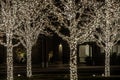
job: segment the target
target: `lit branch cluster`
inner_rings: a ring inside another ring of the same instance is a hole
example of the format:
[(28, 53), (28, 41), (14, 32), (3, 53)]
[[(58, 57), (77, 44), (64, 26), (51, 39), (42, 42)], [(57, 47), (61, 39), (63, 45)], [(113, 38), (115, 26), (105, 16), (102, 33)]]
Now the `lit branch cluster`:
[[(30, 40), (32, 45), (34, 45), (38, 37), (39, 33), (42, 33), (43, 35), (44, 31), (43, 31), (45, 27), (43, 27), (44, 19), (43, 21), (44, 17), (44, 16), (42, 12), (41, 11), (41, 10), (44, 5), (44, 4), (41, 3), (41, 4), (36, 0), (23, 0), (25, 1), (21, 1), (19, 4), (18, 14), (19, 14), (18, 16), (21, 23), (20, 27), (16, 30), (15, 34), (16, 34), (21, 37), (22, 37), (20, 40), (24, 47), (28, 47), (26, 46), (27, 42), (28, 41), (24, 41), (27, 39), (28, 36)], [(23, 38), (25, 39), (22, 39)]]
[(96, 30), (95, 36), (97, 40), (97, 42), (96, 40), (97, 44), (105, 50), (105, 74), (106, 78), (108, 76), (110, 76), (110, 52), (113, 46), (117, 43), (119, 39), (118, 35), (119, 35), (120, 26), (118, 20), (119, 22), (120, 16), (120, 4), (119, 2), (115, 2), (115, 0), (105, 0), (105, 5), (101, 7), (102, 8), (98, 11), (97, 12), (98, 19), (97, 26), (98, 28)]
[(48, 33), (44, 31), (45, 29), (45, 24), (44, 26), (45, 18), (45, 14), (43, 12), (44, 9), (47, 5), (47, 1), (45, 2), (41, 0), (40, 1), (38, 0), (23, 0), (25, 1), (21, 1), (19, 4), (18, 13), (19, 21), (21, 22), (21, 26), (16, 30), (15, 34), (17, 34), (20, 38), (19, 37), (21, 44), (22, 42), (22, 45), (26, 48), (27, 52), (27, 77), (31, 77), (32, 75), (32, 63), (31, 65), (32, 61), (31, 57), (32, 49), (33, 45), (35, 44), (38, 38), (39, 34), (46, 34)]
[(120, 8), (119, 4), (115, 3), (116, 2), (111, 2), (110, 4), (110, 1), (108, 5), (106, 1), (106, 4), (98, 11), (98, 15), (96, 16), (100, 16), (98, 18), (99, 22), (98, 20), (98, 26), (97, 24), (98, 27), (96, 31), (98, 32), (96, 33), (95, 33), (97, 37), (99, 37), (98, 41), (99, 39), (98, 45), (101, 45), (103, 47), (106, 45), (101, 43), (110, 42), (111, 42), (113, 47), (114, 44), (112, 43), (116, 43), (119, 39), (117, 39), (118, 37), (117, 36), (119, 32), (120, 26), (118, 21), (119, 19), (119, 13), (120, 15), (119, 10), (119, 6)]
[(1, 10), (1, 14), (0, 12), (1, 16), (1, 20), (2, 18), (0, 25), (0, 32), (5, 35), (6, 39), (7, 40), (2, 42), (1, 40), (0, 44), (4, 45), (5, 47), (6, 45), (7, 51), (7, 80), (13, 80), (13, 47), (17, 46), (18, 44), (19, 46), (19, 43), (14, 45), (12, 41), (14, 37), (14, 34), (13, 34), (16, 29), (18, 28), (19, 24), (19, 22), (18, 22), (16, 14), (18, 13), (16, 13), (17, 11), (17, 6), (18, 8), (16, 1), (11, 0), (13, 1), (8, 0), (4, 1), (0, 0)]
[[(56, 1), (54, 0), (50, 0), (50, 12), (49, 10), (50, 15), (53, 15), (51, 16), (50, 16), (48, 21), (50, 22), (50, 26), (49, 24), (51, 30), (52, 30), (56, 33), (62, 38), (68, 42), (70, 46), (70, 80), (78, 80), (77, 71), (77, 57), (76, 53), (77, 49), (77, 44), (81, 44), (89, 40), (89, 37), (96, 28), (96, 27), (95, 23), (97, 22), (97, 18), (95, 12), (98, 8), (97, 9), (98, 4), (93, 4), (96, 2), (89, 1), (91, 2), (85, 1), (87, 2), (82, 2), (78, 0), (60, 0)], [(70, 35), (65, 35), (61, 32), (63, 28), (67, 28), (70, 33), (68, 34)]]
[(13, 45), (13, 38), (18, 39), (27, 50), (27, 77), (31, 77), (32, 76), (31, 61), (31, 57), (32, 47), (35, 43), (37, 40), (39, 34), (44, 34), (48, 35), (50, 34), (45, 31), (43, 31), (45, 28), (44, 24), (45, 20), (44, 8), (47, 6), (48, 2), (43, 0), (3, 0), (3, 1), (1, 0), (1, 9), (0, 18), (1, 16), (0, 23), (0, 32), (6, 36), (6, 43), (3, 43), (1, 40), (1, 44), (2, 44), (7, 47), (7, 80), (13, 80), (13, 47), (17, 46), (20, 44)]
[[(6, 40), (4, 44), (1, 40), (0, 44), (1, 44), (7, 47), (7, 80), (13, 80), (13, 47), (14, 47), (20, 44), (19, 43), (14, 45), (12, 40), (14, 39), (12, 38), (18, 39), (26, 49), (27, 53), (27, 77), (31, 77), (32, 75), (31, 55), (33, 46), (36, 42), (40, 33), (41, 34), (49, 35), (50, 34), (45, 31), (46, 27), (50, 29), (60, 36), (63, 39), (67, 41), (70, 47), (70, 80), (78, 80), (77, 69), (77, 44), (81, 44), (90, 40), (96, 39), (98, 45), (104, 48), (105, 52), (106, 52), (105, 69), (105, 76), (109, 76), (110, 74), (110, 66), (109, 61), (110, 51), (113, 45), (117, 43), (119, 39), (118, 39), (117, 35), (119, 34), (120, 26), (118, 23), (120, 8), (119, 0), (118, 2), (116, 2), (112, 0), (107, 0), (103, 3), (99, 2), (96, 1), (98, 0), (0, 0), (1, 6), (0, 17), (0, 33), (5, 34), (6, 38)], [(70, 32), (68, 34), (64, 34), (63, 29), (67, 30)], [(95, 37), (93, 36), (93, 32), (95, 32)]]

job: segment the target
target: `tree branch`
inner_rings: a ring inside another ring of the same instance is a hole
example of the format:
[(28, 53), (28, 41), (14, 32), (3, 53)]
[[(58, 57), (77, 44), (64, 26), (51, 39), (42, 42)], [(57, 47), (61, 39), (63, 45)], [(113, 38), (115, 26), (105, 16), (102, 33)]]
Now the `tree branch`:
[(22, 43), (18, 42), (17, 44), (13, 45), (13, 47), (16, 47)]
[(26, 44), (23, 39), (19, 38), (21, 39), (19, 39), (22, 45), (26, 48)]
[(58, 35), (63, 39), (67, 41), (69, 41), (69, 37), (64, 35), (63, 34), (59, 32), (60, 31), (53, 26), (49, 25), (47, 26)]

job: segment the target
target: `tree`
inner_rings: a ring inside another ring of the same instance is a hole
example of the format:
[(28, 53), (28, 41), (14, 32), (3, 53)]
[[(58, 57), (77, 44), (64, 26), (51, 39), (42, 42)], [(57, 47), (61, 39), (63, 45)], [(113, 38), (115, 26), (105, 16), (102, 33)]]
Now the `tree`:
[[(90, 37), (90, 36), (95, 29), (95, 25), (91, 25), (96, 23), (95, 17), (96, 19), (95, 12), (97, 9), (97, 4), (93, 4), (95, 3), (91, 1), (90, 2), (86, 1), (86, 0), (82, 2), (79, 0), (57, 0), (59, 1), (54, 0), (50, 0), (50, 4), (49, 9), (51, 10), (48, 10), (49, 15), (48, 18), (48, 27), (60, 36), (60, 37), (68, 42), (70, 49), (70, 80), (78, 80), (77, 71), (77, 53), (76, 55), (77, 47), (76, 49), (77, 45), (77, 44), (81, 44), (85, 42), (89, 41)], [(69, 34), (64, 34), (66, 33), (61, 30), (66, 29), (69, 31)]]
[(20, 37), (19, 39), (23, 46), (26, 48), (27, 52), (27, 77), (31, 77), (32, 75), (32, 61), (31, 57), (32, 49), (33, 46), (36, 42), (38, 38), (39, 34), (47, 34), (47, 32), (43, 30), (45, 30), (44, 21), (45, 23), (45, 14), (43, 13), (45, 6), (46, 8), (47, 2), (48, 1), (44, 2), (43, 0), (23, 0), (25, 1), (21, 1), (19, 4), (18, 14), (19, 14), (18, 16), (21, 23), (21, 26), (16, 30), (15, 34), (16, 34)]
[(1, 1), (3, 0), (0, 1), (1, 5), (1, 21), (0, 28), (0, 32), (6, 36), (6, 41), (0, 41), (0, 44), (4, 45), (7, 49), (7, 80), (13, 80), (13, 47), (17, 46), (19, 43), (17, 44), (13, 44), (13, 39), (15, 38), (14, 33), (14, 31), (18, 28), (19, 24), (19, 23), (17, 19), (17, 12), (16, 14), (17, 10), (17, 2), (12, 0), (11, 2), (11, 0), (7, 0)]
[(119, 41), (119, 36), (118, 38), (120, 26), (118, 23), (119, 23), (118, 20), (120, 16), (119, 15), (120, 5), (119, 5), (120, 3), (115, 1), (116, 0), (105, 0), (104, 4), (99, 11), (97, 11), (98, 20), (97, 24), (98, 28), (96, 30), (95, 34), (94, 34), (97, 41), (97, 44), (104, 49), (105, 53), (105, 77), (111, 76), (110, 75), (110, 53), (113, 46)]

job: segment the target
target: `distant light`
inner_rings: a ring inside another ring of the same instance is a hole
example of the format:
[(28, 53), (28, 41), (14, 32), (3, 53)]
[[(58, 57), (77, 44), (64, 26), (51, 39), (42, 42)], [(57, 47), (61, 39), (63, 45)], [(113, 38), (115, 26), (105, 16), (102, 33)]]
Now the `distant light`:
[(22, 75), (18, 74), (18, 78), (19, 77)]
[(62, 44), (59, 44), (59, 47), (62, 47)]
[(102, 74), (102, 77), (104, 77), (104, 74)]
[(59, 51), (60, 55), (62, 52), (62, 48), (63, 48), (61, 43), (60, 45), (59, 43)]
[(93, 74), (93, 78), (94, 77), (97, 75)]

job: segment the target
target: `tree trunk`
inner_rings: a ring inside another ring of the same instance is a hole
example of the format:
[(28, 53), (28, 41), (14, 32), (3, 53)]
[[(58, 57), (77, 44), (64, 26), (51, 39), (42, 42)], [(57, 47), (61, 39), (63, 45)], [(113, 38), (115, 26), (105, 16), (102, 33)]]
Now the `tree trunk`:
[(77, 51), (77, 47), (76, 49), (77, 45), (78, 44), (73, 44), (75, 43), (71, 44), (70, 45), (70, 80), (78, 80), (77, 69), (77, 52), (76, 54)]
[(110, 50), (112, 50), (108, 47), (105, 47), (105, 77), (109, 77), (110, 75)]
[(31, 77), (32, 75), (32, 61), (31, 56), (32, 50), (32, 46), (28, 46), (27, 49), (27, 77)]
[(13, 80), (13, 53), (12, 40), (12, 35), (7, 34), (6, 36), (7, 38), (7, 80)]

